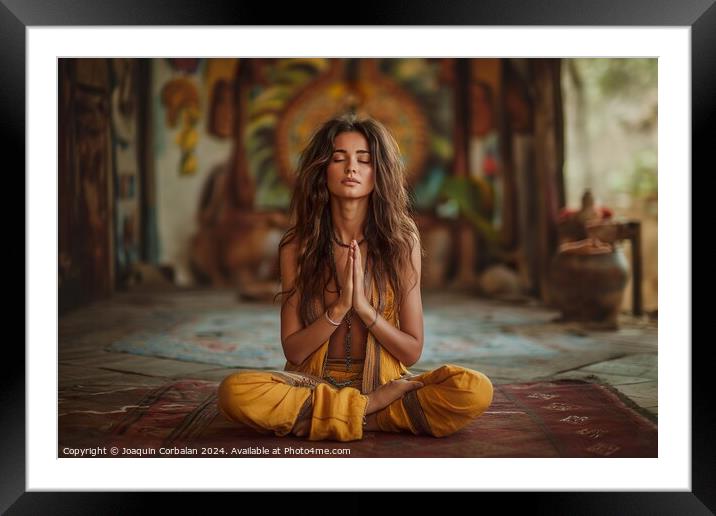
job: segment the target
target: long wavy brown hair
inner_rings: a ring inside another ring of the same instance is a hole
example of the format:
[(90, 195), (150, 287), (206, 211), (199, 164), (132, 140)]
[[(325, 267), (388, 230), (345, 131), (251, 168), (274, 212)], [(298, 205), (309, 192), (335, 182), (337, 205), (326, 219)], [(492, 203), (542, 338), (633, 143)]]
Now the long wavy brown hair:
[[(378, 288), (378, 311), (384, 310), (386, 286), (392, 289), (396, 309), (400, 306), (407, 280), (401, 273), (408, 265), (417, 274), (410, 257), (415, 244), (423, 256), (418, 230), (411, 216), (405, 169), (397, 142), (384, 125), (370, 117), (359, 119), (356, 115), (348, 114), (328, 120), (315, 132), (300, 156), (297, 171), (297, 178), (289, 212), (292, 225), (280, 241), (279, 250), (288, 243), (297, 242), (297, 280), (290, 290), (279, 292), (285, 302), (297, 289), (300, 293), (299, 312), (303, 325), (310, 325), (325, 308), (325, 292), (332, 278), (336, 281), (331, 263), (332, 225), (326, 171), (333, 152), (335, 139), (340, 133), (356, 131), (364, 135), (368, 143), (375, 177), (375, 187), (369, 198), (368, 214), (364, 234), (369, 247), (364, 266), (370, 269), (372, 280)], [(410, 288), (418, 284), (419, 278), (414, 274), (417, 279)]]

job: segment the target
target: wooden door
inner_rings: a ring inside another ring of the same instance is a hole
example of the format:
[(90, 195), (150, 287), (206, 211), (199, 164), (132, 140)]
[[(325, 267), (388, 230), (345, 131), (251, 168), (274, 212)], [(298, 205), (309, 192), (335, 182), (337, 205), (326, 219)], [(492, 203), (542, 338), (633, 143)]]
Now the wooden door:
[(111, 153), (110, 139), (109, 82), (107, 59), (61, 59), (59, 66), (59, 181), (58, 218), (59, 310), (61, 314), (72, 308), (109, 296), (112, 290), (113, 278), (113, 258), (112, 223), (113, 217)]

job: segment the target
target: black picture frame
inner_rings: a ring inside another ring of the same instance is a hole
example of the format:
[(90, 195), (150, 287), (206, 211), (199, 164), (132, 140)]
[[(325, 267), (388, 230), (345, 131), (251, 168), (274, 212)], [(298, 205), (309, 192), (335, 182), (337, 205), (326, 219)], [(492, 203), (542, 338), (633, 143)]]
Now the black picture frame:
[[(608, 0), (597, 2), (585, 0), (555, 0), (548, 2), (508, 0), (433, 2), (425, 0), (406, 2), (364, 2), (348, 16), (327, 8), (328, 20), (320, 23), (303, 3), (276, 5), (257, 2), (228, 2), (220, 6), (192, 0), (0, 0), (0, 50), (4, 71), (0, 93), (6, 148), (18, 156), (18, 168), (25, 169), (25, 89), (26, 29), (33, 26), (196, 25), (342, 25), (349, 20), (352, 25), (493, 26), (691, 26), (692, 118), (692, 163), (704, 163), (716, 119), (714, 112), (716, 84), (716, 8), (713, 0)], [(525, 501), (532, 511), (560, 514), (712, 514), (716, 505), (713, 475), (716, 456), (711, 434), (716, 427), (714, 415), (716, 409), (706, 381), (709, 366), (707, 341), (692, 347), (692, 492), (609, 492), (480, 493), (480, 504), (487, 503), (495, 496), (503, 509)], [(143, 512), (148, 495), (135, 493), (26, 492), (25, 388), (25, 356), (14, 339), (6, 345), (5, 370), (0, 380), (0, 404), (3, 422), (0, 429), (0, 510), (9, 514), (90, 514)], [(166, 510), (177, 502), (187, 509), (185, 497), (163, 492), (160, 501)], [(353, 492), (340, 503), (345, 507), (371, 507)], [(281, 503), (281, 497), (272, 497), (271, 503)], [(339, 5), (338, 12), (350, 12)], [(24, 264), (28, 260), (23, 246)], [(687, 342), (670, 345), (692, 345)]]

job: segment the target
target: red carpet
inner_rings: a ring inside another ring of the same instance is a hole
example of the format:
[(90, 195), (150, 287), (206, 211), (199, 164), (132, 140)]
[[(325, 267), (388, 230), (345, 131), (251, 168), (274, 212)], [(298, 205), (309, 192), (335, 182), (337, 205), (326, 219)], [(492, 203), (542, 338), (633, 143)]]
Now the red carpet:
[[(188, 457), (331, 456), (326, 450), (347, 448), (351, 452), (332, 456), (351, 457), (658, 457), (657, 425), (632, 404), (624, 401), (611, 387), (573, 380), (549, 382), (496, 385), (493, 403), (486, 413), (458, 433), (441, 439), (424, 436), (377, 432), (366, 433), (364, 440), (346, 443), (308, 441), (304, 439), (264, 435), (226, 420), (217, 412), (215, 394), (218, 383), (196, 380), (182, 380), (155, 387), (111, 387), (104, 393), (89, 394), (76, 388), (60, 392), (59, 457), (68, 457), (63, 448), (90, 448), (107, 447), (95, 456), (110, 457), (112, 446), (119, 447), (119, 456), (131, 456), (122, 452), (123, 448), (132, 448), (146, 457)], [(82, 410), (62, 414), (62, 399), (71, 399), (74, 407), (81, 402)]]

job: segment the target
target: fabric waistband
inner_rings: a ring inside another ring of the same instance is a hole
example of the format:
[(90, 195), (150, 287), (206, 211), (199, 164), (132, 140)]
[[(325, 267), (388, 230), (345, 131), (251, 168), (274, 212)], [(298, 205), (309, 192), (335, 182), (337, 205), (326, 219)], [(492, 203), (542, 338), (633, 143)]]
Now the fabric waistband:
[[(345, 359), (343, 358), (326, 358), (326, 364), (334, 364), (332, 365), (339, 364), (345, 364)], [(352, 359), (351, 362), (353, 364), (362, 364), (364, 363), (364, 359)]]
[(351, 360), (351, 366), (347, 372), (346, 369), (345, 359), (341, 358), (327, 358), (324, 373), (324, 379), (335, 385), (334, 381), (341, 383), (348, 381), (352, 381), (352, 386), (358, 387), (361, 383), (364, 364), (364, 359)]
[(350, 366), (349, 371), (346, 371), (346, 364), (345, 359), (330, 359), (330, 358), (326, 360), (325, 369), (328, 370), (347, 373), (358, 373), (362, 372), (364, 365), (364, 360), (352, 360)]

